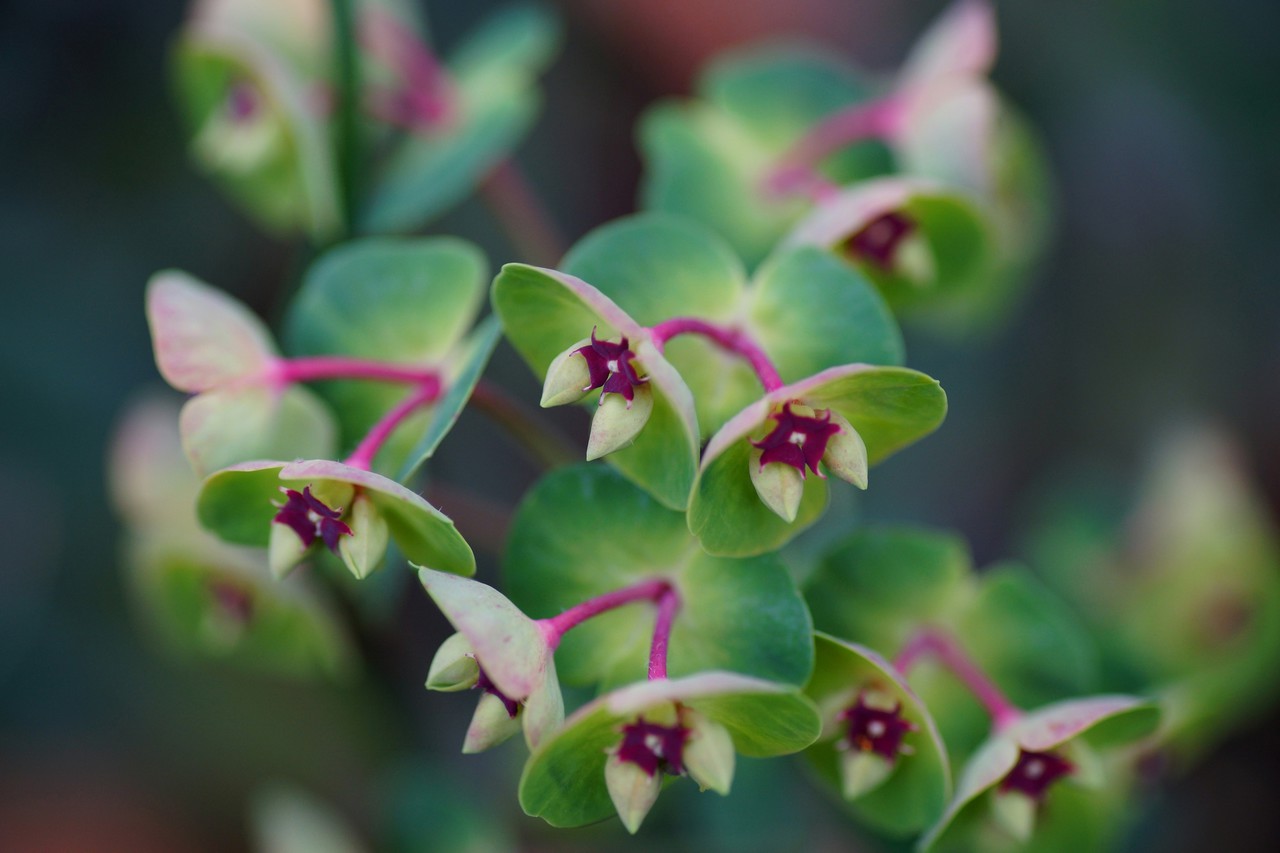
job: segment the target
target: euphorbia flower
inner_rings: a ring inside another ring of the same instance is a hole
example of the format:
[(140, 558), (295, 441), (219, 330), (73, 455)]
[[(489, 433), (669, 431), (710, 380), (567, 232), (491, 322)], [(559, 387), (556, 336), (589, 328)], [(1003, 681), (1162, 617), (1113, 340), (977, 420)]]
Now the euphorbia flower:
[(426, 685), (429, 690), (454, 691), (475, 688), (481, 691), (479, 702), (464, 741), (463, 752), (472, 753), (497, 745), (522, 728), (531, 749), (559, 727), (564, 717), (563, 701), (556, 676), (553, 652), (539, 624), (526, 616), (502, 594), (485, 584), (422, 567), (418, 574), (425, 589), (458, 631), (441, 646), (432, 662)]
[(623, 687), (586, 704), (567, 719), (563, 728), (536, 748), (525, 766), (520, 785), (520, 802), (525, 811), (555, 826), (579, 826), (617, 813), (630, 833), (635, 833), (656, 800), (666, 777), (688, 775), (703, 788), (726, 794), (731, 786), (735, 753), (758, 757), (788, 754), (804, 748), (818, 736), (819, 720), (813, 705), (794, 688), (732, 673), (711, 671), (678, 680), (659, 679)]
[(733, 417), (707, 444), (689, 512), (689, 526), (712, 554), (745, 555), (775, 549), (816, 519), (825, 505), (825, 485), (819, 462), (837, 476), (861, 488), (867, 487), (867, 466), (933, 430), (941, 421), (946, 409), (945, 395), (933, 379), (905, 368), (844, 365), (776, 389)]
[(1160, 718), (1158, 707), (1144, 700), (1128, 696), (1096, 696), (1060, 702), (1019, 716), (1015, 720), (997, 728), (991, 738), (979, 748), (961, 772), (955, 796), (938, 822), (921, 840), (921, 849), (928, 849), (940, 839), (962, 812), (973, 808), (981, 797), (988, 796), (995, 821), (1017, 840), (1026, 841), (1034, 830), (1037, 812), (1044, 802), (1052, 799), (1054, 788), (1073, 780), (1089, 785), (1084, 768), (1093, 765), (1092, 750), (1125, 745), (1153, 732)]
[(638, 366), (628, 338), (624, 334), (619, 341), (599, 340), (593, 327), (590, 338), (572, 346), (553, 361), (547, 371), (541, 404), (545, 407), (575, 402), (593, 390), (600, 389), (598, 408), (593, 417), (586, 458), (593, 460), (632, 444), (651, 416), (654, 404), (653, 393), (648, 387), (648, 376), (640, 374), (644, 367)]
[[(326, 460), (244, 462), (216, 472), (205, 480), (197, 500), (197, 512), (203, 526), (229, 542), (270, 548), (272, 571), (280, 577), (302, 560), (318, 538), (331, 548), (330, 541), (336, 539), (336, 552), (357, 578), (365, 577), (382, 563), (388, 539), (393, 539), (405, 557), (412, 562), (429, 563), (447, 571), (470, 576), (476, 567), (471, 549), (448, 518), (413, 491), (377, 473)], [(281, 491), (298, 493), (281, 507), (277, 501)]]
[(902, 835), (917, 832), (940, 815), (951, 789), (947, 753), (928, 709), (891, 664), (869, 648), (817, 633), (815, 669), (805, 691), (821, 710), (824, 730), (819, 740), (806, 754), (824, 779), (828, 780), (860, 818), (888, 833)]

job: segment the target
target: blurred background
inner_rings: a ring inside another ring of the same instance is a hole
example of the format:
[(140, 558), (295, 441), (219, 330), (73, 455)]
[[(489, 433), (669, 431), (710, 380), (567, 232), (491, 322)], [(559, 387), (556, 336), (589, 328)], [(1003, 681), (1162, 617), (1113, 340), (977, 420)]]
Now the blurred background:
[[(0, 4), (0, 250), (2, 277), (0, 523), (7, 545), (0, 567), (0, 851), (249, 850), (249, 803), (265, 783), (290, 782), (315, 794), (362, 835), (389, 824), (405, 850), (428, 824), (531, 850), (601, 849), (621, 842), (617, 829), (556, 833), (518, 813), (513, 790), (521, 752), (513, 746), (462, 764), (455, 755), (471, 704), (428, 695), (420, 687), (443, 624), (421, 596), (407, 596), (392, 631), (366, 639), (372, 671), (346, 687), (317, 687), (170, 659), (149, 645), (130, 612), (104, 476), (106, 445), (125, 404), (159, 385), (142, 310), (144, 282), (157, 269), (180, 266), (273, 316), (298, 267), (298, 245), (265, 237), (189, 164), (186, 138), (168, 85), (167, 50), (186, 10), (178, 0), (7, 0)], [(1040, 131), (1054, 167), (1059, 201), (1057, 235), (1027, 297), (1006, 328), (983, 340), (946, 344), (908, 334), (910, 364), (942, 380), (952, 404), (942, 432), (890, 463), (864, 508), (868, 516), (955, 527), (970, 538), (979, 564), (1018, 555), (1038, 497), (1064, 477), (1097, 476), (1133, 489), (1156, 438), (1173, 425), (1207, 418), (1231, 432), (1274, 517), (1280, 509), (1280, 262), (1280, 50), (1280, 4), (1264, 0), (1075, 2), (998, 3), (1002, 43), (995, 79)], [(935, 0), (561, 0), (553, 4), (568, 29), (562, 54), (544, 80), (545, 112), (518, 158), (570, 239), (633, 209), (640, 166), (631, 133), (637, 114), (657, 97), (687, 93), (699, 66), (723, 47), (766, 38), (813, 38), (871, 68), (889, 70), (944, 4)], [(1133, 850), (1274, 850), (1280, 839), (1280, 716), (1237, 730), (1192, 772), (1157, 791), (1130, 841)], [(794, 768), (744, 766), (728, 801), (660, 805), (645, 833), (676, 832), (690, 850), (870, 849)], [(444, 462), (443, 483), (473, 479), (499, 513), (536, 474), (519, 455), (500, 450), (477, 470)], [(469, 201), (433, 228), (480, 242), (494, 265), (517, 258), (482, 205)], [(427, 3), (435, 40), (446, 50), (499, 2)], [(500, 350), (492, 375), (527, 399), (537, 399), (533, 380), (508, 350)], [(497, 439), (479, 423), (456, 446)]]

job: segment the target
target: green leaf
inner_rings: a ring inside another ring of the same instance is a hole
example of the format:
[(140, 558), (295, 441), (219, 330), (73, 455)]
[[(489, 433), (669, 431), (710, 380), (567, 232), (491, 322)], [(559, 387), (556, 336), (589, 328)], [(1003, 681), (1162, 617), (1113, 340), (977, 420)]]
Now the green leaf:
[(741, 263), (720, 238), (692, 219), (649, 212), (625, 217), (593, 230), (573, 246), (560, 265), (565, 273), (588, 281), (642, 325), (651, 326), (672, 317), (691, 316), (715, 321), (733, 318), (744, 293), (745, 273)]
[[(505, 584), (511, 599), (532, 617), (550, 617), (588, 599), (652, 578), (667, 578), (675, 585), (681, 600), (669, 646), (669, 671), (676, 676), (712, 668), (729, 670), (781, 682), (802, 684), (813, 666), (809, 616), (784, 567), (773, 556), (747, 560), (718, 559), (702, 552), (688, 532), (682, 513), (670, 511), (613, 472), (599, 466), (579, 466), (550, 473), (526, 496), (513, 522), (504, 563)], [(643, 677), (654, 621), (654, 607), (637, 602), (596, 617), (568, 632), (558, 650), (560, 676), (568, 683), (623, 682)]]
[(825, 481), (812, 475), (805, 480), (805, 493), (795, 522), (788, 524), (765, 507), (754, 490), (749, 472), (750, 439), (760, 439), (771, 413), (793, 400), (818, 409), (829, 409), (847, 419), (864, 440), (871, 464), (934, 430), (941, 422), (946, 410), (946, 398), (936, 381), (920, 373), (903, 368), (844, 364), (771, 392), (729, 420), (707, 443), (689, 511), (689, 526), (709, 552), (738, 557), (777, 549), (818, 518), (825, 503)]
[(921, 624), (947, 622), (950, 613), (970, 600), (971, 561), (966, 543), (958, 536), (924, 528), (902, 527), (874, 527), (862, 529), (835, 545), (823, 558), (805, 586), (805, 596), (818, 630), (877, 649), (886, 654), (895, 654)]
[(809, 246), (776, 252), (761, 268), (754, 279), (748, 311), (749, 330), (770, 356), (785, 381), (796, 381), (825, 369), (852, 363), (900, 365), (904, 358), (904, 347), (898, 326), (881, 297), (863, 275), (826, 252)]
[[(627, 337), (654, 393), (654, 408), (649, 420), (632, 445), (607, 457), (612, 464), (669, 508), (684, 509), (696, 473), (699, 434), (692, 396), (681, 377), (649, 341), (648, 332), (603, 293), (581, 279), (559, 272), (518, 264), (507, 264), (494, 281), (492, 299), (495, 311), (501, 318), (509, 340), (541, 380), (555, 358), (587, 337), (594, 326), (600, 338)], [(594, 406), (598, 397), (591, 395), (583, 403)]]
[[(883, 832), (900, 837), (917, 832), (940, 815), (950, 795), (950, 770), (946, 750), (927, 707), (888, 661), (869, 648), (818, 633), (814, 674), (805, 691), (824, 712), (824, 734), (806, 754), (821, 776), (839, 791), (839, 729), (833, 716), (856, 701), (857, 691), (870, 687), (894, 697), (902, 705), (902, 716), (917, 727), (904, 737), (903, 743), (911, 751), (899, 756), (887, 781), (848, 805), (858, 818)], [(873, 606), (859, 604), (859, 611)]]
[(408, 231), (418, 227), (471, 193), (495, 165), (510, 154), (532, 125), (540, 108), (541, 99), (534, 80), (555, 53), (560, 33), (553, 17), (537, 6), (524, 5), (499, 11), (460, 47), (448, 65), (456, 97), (456, 119), (450, 124), (405, 137), (382, 172), (360, 218), (365, 232)]
[[(483, 255), (471, 244), (453, 237), (411, 239), (373, 238), (347, 243), (323, 255), (310, 269), (286, 319), (286, 339), (292, 352), (301, 355), (343, 355), (408, 365), (446, 368), (460, 339), (471, 326), (483, 302), (487, 270)], [(365, 381), (335, 381), (319, 384), (319, 390), (341, 415), (345, 448), (353, 446), (379, 418), (404, 397), (403, 385)], [(384, 453), (393, 471), (399, 468), (422, 424), (421, 417), (397, 430)]]
[(759, 263), (806, 210), (808, 204), (800, 198), (773, 199), (762, 190), (764, 176), (776, 155), (726, 113), (702, 102), (661, 102), (642, 116), (639, 128), (639, 144), (646, 163), (641, 190), (642, 209), (686, 216), (697, 220), (725, 238), (749, 266)]
[(753, 134), (775, 149), (783, 148), (818, 120), (833, 112), (858, 101), (866, 94), (865, 87), (847, 64), (831, 55), (803, 48), (784, 47), (762, 49), (752, 48), (723, 55), (711, 64), (699, 82), (699, 94), (737, 119)]
[(579, 826), (609, 817), (615, 812), (603, 780), (607, 749), (619, 743), (621, 725), (648, 710), (677, 702), (699, 712), (728, 729), (737, 750), (745, 755), (765, 757), (796, 752), (816, 739), (820, 726), (814, 707), (796, 689), (730, 673), (708, 672), (687, 678), (638, 683), (606, 695), (577, 710), (567, 721), (561, 731), (540, 745), (529, 758), (521, 778), (519, 793), (521, 805), (528, 815), (541, 817), (555, 827)]
[(501, 323), (492, 315), (481, 322), (459, 349), (459, 353), (449, 364), (450, 369), (446, 375), (447, 391), (431, 410), (430, 421), (426, 430), (409, 455), (410, 460), (402, 470), (398, 479), (405, 484), (423, 464), (434, 455), (444, 437), (449, 433), (467, 404), (487, 365), (502, 335)]

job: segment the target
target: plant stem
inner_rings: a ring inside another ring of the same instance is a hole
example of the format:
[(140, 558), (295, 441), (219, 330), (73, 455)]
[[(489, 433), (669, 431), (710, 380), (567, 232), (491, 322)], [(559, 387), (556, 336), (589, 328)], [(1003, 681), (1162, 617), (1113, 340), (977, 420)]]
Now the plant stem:
[(661, 352), (668, 340), (682, 334), (696, 334), (704, 336), (725, 350), (740, 356), (748, 361), (766, 392), (775, 390), (783, 385), (778, 371), (762, 348), (742, 330), (725, 328), (697, 318), (673, 318), (662, 322), (649, 329), (652, 340)]
[(488, 206), (499, 221), (515, 249), (531, 263), (548, 267), (554, 266), (565, 253), (565, 243), (545, 205), (541, 202), (515, 161), (509, 158), (500, 161), (483, 181), (480, 188)]
[(572, 464), (578, 461), (582, 455), (581, 450), (570, 442), (545, 419), (509, 395), (498, 385), (481, 379), (474, 388), (470, 402), (478, 410), (504, 429), (529, 455), (533, 460), (548, 470)]
[(361, 379), (385, 382), (413, 384), (439, 383), (439, 374), (436, 369), (414, 365), (405, 365), (344, 356), (316, 356), (302, 358), (280, 359), (272, 363), (269, 368), (271, 380), (282, 385), (300, 382), (334, 379)]
[(369, 470), (379, 450), (398, 426), (418, 409), (435, 401), (441, 394), (441, 382), (433, 377), (423, 383), (412, 393), (380, 419), (367, 433), (344, 463), (351, 467)]
[(766, 177), (764, 185), (768, 192), (779, 195), (803, 191), (809, 192), (819, 198), (832, 192), (834, 187), (814, 171), (815, 165), (825, 157), (850, 144), (864, 140), (892, 138), (898, 132), (902, 116), (902, 105), (895, 96), (891, 95), (884, 98), (857, 104), (835, 113), (817, 124), (788, 150)]
[(340, 200), (344, 237), (349, 237), (354, 232), (361, 157), (359, 134), (359, 76), (355, 18), (352, 0), (330, 0), (333, 23), (334, 55), (337, 96), (335, 123), (335, 136)]
[(1009, 701), (1002, 692), (952, 636), (933, 629), (925, 628), (910, 638), (894, 661), (894, 667), (905, 677), (911, 667), (928, 654), (934, 656), (968, 688), (984, 707), (992, 719), (994, 727), (998, 730), (1005, 728), (1021, 716), (1021, 711)]
[[(664, 602), (668, 598), (675, 599), (678, 606), (678, 597), (670, 582), (664, 579), (651, 579), (590, 599), (571, 608), (556, 616), (543, 619), (538, 621), (549, 646), (553, 649), (557, 647), (563, 635), (573, 628), (596, 616), (627, 604), (638, 601)], [(660, 609), (659, 618), (663, 615)]]
[(651, 647), (648, 668), (648, 680), (667, 679), (667, 663), (669, 642), (674, 620), (680, 606), (680, 600), (674, 589), (668, 589), (658, 601), (658, 610)]

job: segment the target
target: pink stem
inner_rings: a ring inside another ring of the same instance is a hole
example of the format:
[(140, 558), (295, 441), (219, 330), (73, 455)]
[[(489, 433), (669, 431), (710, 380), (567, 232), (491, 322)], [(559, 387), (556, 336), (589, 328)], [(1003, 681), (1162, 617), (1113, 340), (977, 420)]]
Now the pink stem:
[(894, 667), (905, 676), (910, 668), (927, 655), (933, 655), (957, 677), (981, 703), (991, 717), (995, 728), (999, 731), (1021, 717), (1021, 711), (1008, 700), (1003, 693), (951, 636), (935, 630), (925, 628), (912, 637), (905, 645), (894, 662)]
[(276, 360), (268, 366), (270, 379), (280, 385), (330, 379), (361, 379), (395, 383), (418, 384), (440, 383), (440, 378), (437, 369), (413, 365), (404, 365), (343, 356), (317, 356)]
[(635, 584), (585, 601), (556, 616), (542, 619), (538, 623), (549, 646), (553, 649), (557, 647), (563, 635), (573, 628), (593, 617), (633, 602), (640, 601), (663, 602), (669, 597), (679, 599), (670, 582), (663, 579), (654, 579)]
[(873, 139), (891, 139), (898, 133), (902, 117), (902, 105), (894, 95), (854, 105), (838, 112), (821, 121), (787, 151), (765, 178), (765, 189), (777, 195), (803, 191), (819, 196), (831, 193), (831, 185), (819, 176), (814, 169), (816, 164), (831, 153), (856, 142)]
[(736, 329), (727, 329), (696, 318), (672, 318), (649, 329), (653, 343), (661, 351), (668, 340), (682, 334), (699, 334), (709, 339), (725, 350), (745, 358), (750, 364), (766, 392), (782, 387), (783, 383), (777, 370), (764, 351), (743, 331)]
[(658, 601), (658, 610), (651, 647), (648, 669), (648, 680), (667, 679), (667, 663), (669, 642), (674, 620), (680, 606), (680, 599), (673, 589), (668, 589)]
[(370, 8), (362, 16), (360, 23), (360, 39), (366, 52), (393, 69), (398, 78), (393, 88), (375, 88), (369, 94), (369, 105), (376, 118), (410, 129), (433, 129), (449, 122), (454, 112), (452, 87), (448, 75), (430, 48), (405, 24), (392, 14)]
[(426, 381), (404, 400), (392, 409), (371, 428), (344, 463), (351, 467), (370, 470), (375, 457), (390, 436), (401, 423), (418, 409), (433, 402), (439, 398), (442, 388), (438, 379), (433, 377)]

